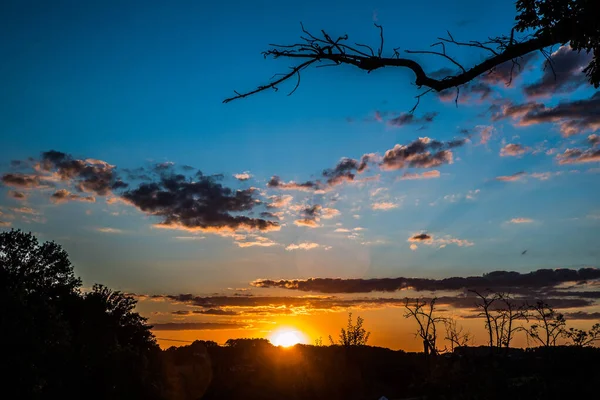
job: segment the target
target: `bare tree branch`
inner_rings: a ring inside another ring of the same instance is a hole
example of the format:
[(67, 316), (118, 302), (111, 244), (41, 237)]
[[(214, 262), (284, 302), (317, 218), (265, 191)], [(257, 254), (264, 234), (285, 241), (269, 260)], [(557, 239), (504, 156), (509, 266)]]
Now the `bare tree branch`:
[[(436, 79), (427, 74), (419, 63), (411, 59), (401, 57), (398, 48), (394, 48), (392, 57), (383, 57), (384, 36), (382, 26), (374, 24), (380, 31), (380, 45), (377, 52), (370, 46), (357, 43), (353, 46), (347, 45), (348, 35), (341, 36), (334, 40), (326, 31), (321, 31), (321, 36), (317, 37), (304, 28), (301, 23), (302, 34), (300, 43), (289, 45), (272, 45), (271, 49), (263, 52), (264, 57), (299, 59), (304, 61), (275, 82), (261, 86), (251, 91), (243, 93), (235, 92), (235, 96), (225, 99), (224, 103), (249, 96), (270, 89), (276, 89), (278, 85), (289, 79), (314, 63), (325, 61), (331, 61), (335, 65), (348, 64), (369, 72), (385, 67), (397, 67), (410, 69), (415, 75), (414, 82), (418, 88), (425, 87), (437, 92), (463, 85), (483, 74), (508, 61), (512, 61), (534, 51), (540, 51), (552, 45), (565, 43), (570, 39), (563, 34), (548, 30), (540, 31), (533, 35), (525, 36), (520, 42), (514, 37), (514, 29), (510, 37), (502, 36), (490, 39), (486, 42), (471, 41), (467, 42), (459, 42), (448, 32), (449, 38), (440, 38), (440, 41), (432, 46), (442, 46), (442, 51), (405, 51), (409, 54), (429, 54), (441, 56), (461, 68), (460, 73), (440, 79)], [(446, 53), (444, 43), (477, 48), (487, 51), (492, 56), (470, 68), (466, 68)], [(365, 48), (368, 52), (363, 51), (358, 48)]]

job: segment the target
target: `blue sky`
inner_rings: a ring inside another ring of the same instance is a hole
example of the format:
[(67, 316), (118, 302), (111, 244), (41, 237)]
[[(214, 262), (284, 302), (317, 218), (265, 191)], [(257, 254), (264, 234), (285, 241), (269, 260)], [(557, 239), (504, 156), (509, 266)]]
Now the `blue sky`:
[[(260, 53), (271, 43), (295, 43), (300, 33), (300, 20), (310, 30), (326, 29), (334, 37), (348, 32), (352, 41), (378, 44), (377, 22), (385, 28), (385, 51), (427, 48), (448, 30), (461, 41), (509, 33), (514, 17), (513, 2), (311, 2), (254, 2), (70, 1), (55, 2), (5, 1), (0, 9), (0, 72), (3, 94), (0, 98), (0, 173), (32, 174), (32, 170), (16, 169), (9, 161), (33, 158), (28, 167), (40, 160), (42, 151), (57, 150), (76, 160), (101, 159), (120, 171), (142, 167), (148, 171), (163, 162), (192, 166), (207, 174), (224, 174), (221, 184), (234, 190), (256, 188), (255, 195), (267, 204), (277, 196), (293, 196), (280, 211), (279, 231), (220, 233), (153, 228), (162, 219), (121, 201), (109, 205), (106, 200), (122, 195), (73, 190), (77, 180), (60, 180), (51, 187), (0, 186), (0, 229), (21, 228), (65, 245), (86, 285), (99, 281), (119, 289), (141, 293), (212, 293), (245, 286), (256, 279), (327, 277), (358, 278), (413, 276), (436, 278), (475, 275), (496, 270), (530, 271), (542, 268), (597, 266), (600, 253), (596, 246), (600, 212), (597, 162), (560, 164), (560, 156), (568, 148), (583, 148), (600, 124), (589, 123), (568, 136), (560, 131), (565, 120), (524, 122), (521, 116), (490, 112), (490, 107), (544, 102), (546, 107), (592, 98), (594, 91), (586, 85), (572, 85), (548, 98), (529, 98), (522, 88), (542, 80), (545, 74), (541, 54), (529, 61), (509, 88), (495, 83), (492, 96), (480, 101), (463, 94), (458, 106), (433, 94), (423, 97), (414, 117), (437, 113), (432, 122), (393, 126), (390, 121), (412, 109), (417, 93), (410, 72), (390, 68), (369, 73), (349, 67), (314, 69), (303, 72), (301, 85), (292, 96), (285, 96), (294, 84), (223, 105), (222, 100), (236, 91), (250, 90), (292, 65), (287, 59), (264, 60)], [(271, 176), (278, 176), (284, 183), (323, 180), (322, 170), (335, 167), (343, 156), (358, 160), (365, 154), (375, 153), (378, 160), (397, 144), (406, 146), (421, 137), (444, 142), (468, 138), (463, 145), (452, 150), (452, 161), (430, 168), (384, 169), (376, 162), (355, 180), (320, 191), (289, 191), (266, 187)], [(302, 216), (302, 208), (321, 205), (316, 229), (295, 224)], [(485, 54), (458, 47), (451, 52), (467, 66), (482, 60)], [(50, 201), (52, 193), (61, 188), (96, 201)], [(437, 56), (415, 56), (429, 72), (450, 66)], [(440, 173), (430, 179), (401, 180), (403, 174), (421, 174)], [(271, 246), (240, 247), (239, 242), (261, 240)], [(232, 176), (247, 171), (253, 178), (241, 182)], [(424, 232), (432, 238), (418, 242), (409, 238)], [(566, 71), (564, 81), (576, 82), (578, 78)], [(13, 191), (22, 191), (27, 199), (14, 199)], [(512, 180), (496, 179), (523, 172)], [(510, 144), (520, 145), (509, 156)]]

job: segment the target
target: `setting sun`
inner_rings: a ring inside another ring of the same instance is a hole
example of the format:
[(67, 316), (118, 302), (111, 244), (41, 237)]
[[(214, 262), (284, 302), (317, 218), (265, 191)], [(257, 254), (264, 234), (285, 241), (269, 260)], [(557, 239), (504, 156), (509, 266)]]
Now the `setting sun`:
[(275, 346), (289, 347), (302, 342), (304, 335), (300, 332), (296, 330), (292, 329), (281, 329), (276, 331), (271, 335), (270, 340)]

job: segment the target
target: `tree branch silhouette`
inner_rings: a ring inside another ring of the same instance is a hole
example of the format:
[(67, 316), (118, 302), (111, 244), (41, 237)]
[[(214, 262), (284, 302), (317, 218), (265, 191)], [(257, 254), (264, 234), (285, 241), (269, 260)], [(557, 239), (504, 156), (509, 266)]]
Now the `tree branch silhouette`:
[[(302, 60), (301, 64), (291, 67), (291, 71), (273, 82), (259, 86), (255, 89), (244, 93), (236, 92), (234, 96), (224, 99), (225, 104), (269, 89), (278, 90), (278, 85), (297, 75), (298, 81), (292, 92), (298, 88), (300, 72), (314, 63), (331, 62), (320, 66), (330, 66), (351, 65), (369, 73), (383, 67), (396, 67), (410, 69), (414, 74), (414, 84), (419, 88), (428, 88), (417, 97), (417, 105), (421, 96), (432, 91), (438, 92), (457, 87), (457, 100), (459, 92), (458, 88), (507, 62), (513, 62), (508, 84), (512, 81), (512, 73), (522, 57), (533, 52), (540, 51), (547, 60), (550, 55), (545, 49), (555, 45), (563, 45), (569, 43), (574, 50), (594, 51), (595, 57), (584, 70), (588, 76), (591, 84), (598, 88), (600, 84), (600, 66), (596, 56), (600, 53), (600, 32), (594, 17), (592, 1), (562, 0), (557, 2), (549, 0), (519, 0), (516, 4), (516, 23), (509, 34), (489, 38), (485, 41), (457, 41), (449, 31), (446, 36), (430, 46), (442, 50), (404, 50), (405, 54), (426, 54), (441, 57), (459, 68), (460, 72), (440, 79), (427, 72), (420, 63), (410, 58), (401, 57), (398, 48), (393, 48), (393, 56), (384, 56), (384, 31), (381, 25), (375, 24), (380, 34), (380, 44), (376, 51), (372, 46), (360, 43), (349, 44), (347, 34), (334, 39), (324, 29), (319, 36), (311, 33), (301, 24), (302, 33), (299, 43), (288, 45), (270, 44), (272, 48), (262, 53), (265, 58), (283, 58)], [(446, 45), (474, 48), (485, 52), (490, 56), (481, 62), (467, 68), (446, 52)], [(522, 37), (516, 37), (515, 32), (522, 33)]]

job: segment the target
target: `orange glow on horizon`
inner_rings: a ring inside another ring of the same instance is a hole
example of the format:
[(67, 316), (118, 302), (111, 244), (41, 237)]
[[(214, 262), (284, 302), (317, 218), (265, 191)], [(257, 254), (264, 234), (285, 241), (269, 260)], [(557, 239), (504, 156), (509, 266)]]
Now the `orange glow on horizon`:
[(300, 343), (305, 343), (305, 335), (301, 332), (295, 329), (291, 328), (282, 328), (275, 331), (270, 335), (269, 339), (273, 345), (277, 346), (286, 347), (290, 347)]

